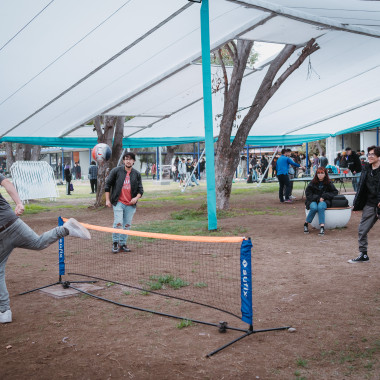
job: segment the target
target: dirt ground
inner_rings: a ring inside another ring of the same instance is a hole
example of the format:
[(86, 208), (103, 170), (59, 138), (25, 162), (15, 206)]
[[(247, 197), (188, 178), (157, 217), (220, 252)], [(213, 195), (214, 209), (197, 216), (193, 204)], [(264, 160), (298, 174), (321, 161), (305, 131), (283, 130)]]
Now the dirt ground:
[[(299, 199), (293, 204), (280, 204), (275, 193), (233, 195), (231, 205), (237, 216), (218, 220), (218, 224), (225, 231), (234, 231), (238, 225), (252, 239), (254, 326), (256, 330), (287, 326), (295, 327), (296, 332), (280, 331), (264, 332), (250, 335), (210, 358), (205, 355), (243, 334), (234, 330), (221, 335), (216, 327), (197, 324), (179, 330), (177, 320), (116, 306), (88, 297), (78, 296), (56, 299), (39, 292), (22, 296), (17, 293), (57, 281), (57, 249), (49, 248), (40, 253), (18, 249), (13, 252), (7, 264), (7, 281), (13, 315), (13, 323), (0, 325), (0, 379), (245, 379), (380, 379), (380, 224), (375, 226), (369, 235), (369, 263), (350, 265), (347, 260), (357, 255), (357, 228), (361, 213), (354, 213), (347, 228), (327, 231), (325, 237), (320, 237), (315, 229), (308, 235), (303, 235), (304, 203)], [(39, 234), (55, 225), (58, 216), (74, 217), (83, 222), (111, 227), (113, 218), (111, 210), (78, 209), (74, 210), (51, 211), (22, 217)], [(178, 210), (176, 204), (167, 203), (165, 207), (139, 207), (133, 224), (169, 218), (171, 212)], [(209, 315), (210, 311), (195, 306), (199, 312), (199, 319)], [(185, 207), (199, 207), (196, 203)]]

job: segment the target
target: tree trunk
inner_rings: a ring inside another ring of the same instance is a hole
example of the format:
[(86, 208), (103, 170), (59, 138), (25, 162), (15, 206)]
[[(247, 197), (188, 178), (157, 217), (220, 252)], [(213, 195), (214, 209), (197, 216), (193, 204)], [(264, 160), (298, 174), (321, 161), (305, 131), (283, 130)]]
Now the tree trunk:
[[(242, 40), (238, 40), (237, 47), (230, 45), (230, 52), (233, 56), (234, 66), (232, 73), (231, 79), (229, 84), (223, 61), (221, 63), (224, 75), (224, 108), (220, 128), (219, 138), (217, 144), (215, 161), (216, 189), (216, 204), (218, 209), (228, 209), (233, 177), (240, 160), (240, 153), (243, 149), (250, 131), (264, 107), (286, 79), (302, 64), (305, 59), (319, 48), (314, 39), (311, 39), (293, 64), (287, 67), (283, 73), (279, 76), (277, 75), (282, 67), (296, 50), (296, 46), (290, 45), (286, 45), (270, 65), (258, 91), (257, 92), (248, 112), (242, 121), (238, 128), (234, 139), (232, 143), (230, 141), (238, 107), (241, 84), (250, 51), (252, 47), (252, 42)], [(273, 82), (277, 76), (277, 80)]]
[(32, 149), (33, 145), (27, 144), (23, 144), (23, 161), (31, 161), (32, 151)]
[(23, 161), (24, 159), (24, 149), (23, 144), (17, 143), (15, 145), (15, 161)]
[(34, 145), (32, 146), (31, 161), (39, 161), (41, 150), (41, 146), (39, 145)]
[(6, 159), (6, 164), (7, 166), (6, 171), (9, 172), (11, 167), (15, 161), (15, 156), (14, 158), (12, 143), (10, 142), (5, 142), (6, 153), (7, 161)]
[[(8, 172), (10, 168), (15, 161), (38, 161), (40, 154), (41, 150), (41, 146), (37, 145), (24, 144), (18, 143), (15, 144), (15, 155), (13, 154), (12, 143), (10, 142), (6, 142), (7, 163), (7, 167), (9, 165)], [(8, 163), (9, 160), (9, 164)]]
[(174, 145), (176, 146), (167, 146), (167, 153), (164, 157), (164, 160), (163, 165), (171, 165), (173, 157), (174, 157), (175, 151), (178, 147), (178, 145)]
[[(94, 121), (94, 126), (98, 136), (98, 143), (105, 143), (112, 148), (112, 153), (109, 161), (99, 163), (98, 167), (97, 188), (95, 207), (105, 207), (105, 181), (111, 169), (117, 166), (118, 161), (122, 152), (122, 144), (124, 124), (124, 116), (119, 117), (113, 116), (107, 116), (103, 118), (99, 116), (97, 116)], [(104, 122), (104, 126), (102, 126), (102, 122)]]

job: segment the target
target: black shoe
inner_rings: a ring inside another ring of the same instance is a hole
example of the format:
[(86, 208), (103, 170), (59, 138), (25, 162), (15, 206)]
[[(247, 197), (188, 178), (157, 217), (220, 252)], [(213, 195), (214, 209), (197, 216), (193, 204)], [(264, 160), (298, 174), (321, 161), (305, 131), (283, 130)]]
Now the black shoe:
[(324, 226), (321, 226), (320, 228), (319, 235), (323, 236), (324, 234), (325, 236), (325, 230)]
[(367, 252), (360, 252), (359, 256), (354, 259), (348, 260), (348, 263), (355, 263), (368, 262), (369, 260), (369, 256), (368, 258)]
[(113, 245), (112, 249), (112, 253), (118, 253), (119, 251), (119, 246), (117, 242), (114, 242)]
[(120, 250), (120, 251), (125, 252), (131, 252), (131, 248), (130, 250), (126, 245), (121, 245)]
[(304, 224), (304, 233), (307, 234), (309, 233), (308, 227), (308, 223), (306, 221)]

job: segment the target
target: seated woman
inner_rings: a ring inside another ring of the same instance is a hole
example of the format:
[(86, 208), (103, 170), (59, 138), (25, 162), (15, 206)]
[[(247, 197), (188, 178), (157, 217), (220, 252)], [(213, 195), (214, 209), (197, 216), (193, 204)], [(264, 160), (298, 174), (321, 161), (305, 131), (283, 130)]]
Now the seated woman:
[(306, 196), (306, 200), (305, 204), (307, 209), (310, 210), (306, 218), (304, 225), (304, 233), (309, 233), (308, 224), (312, 222), (317, 212), (319, 218), (320, 230), (319, 235), (324, 235), (325, 216), (325, 212), (326, 208), (331, 207), (331, 201), (334, 196), (338, 194), (338, 191), (330, 180), (326, 169), (322, 167), (319, 167), (316, 172), (313, 179), (307, 187), (305, 192)]

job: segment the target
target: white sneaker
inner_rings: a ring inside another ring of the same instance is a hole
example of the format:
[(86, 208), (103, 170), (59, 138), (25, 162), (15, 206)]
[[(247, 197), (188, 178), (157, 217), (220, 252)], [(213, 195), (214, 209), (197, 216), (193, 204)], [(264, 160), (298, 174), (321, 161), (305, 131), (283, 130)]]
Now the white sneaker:
[(88, 230), (83, 226), (75, 219), (71, 217), (68, 221), (63, 224), (63, 227), (67, 229), (69, 231), (69, 235), (73, 237), (76, 237), (89, 240), (91, 239), (91, 236)]
[(12, 314), (11, 310), (7, 310), (4, 312), (0, 312), (0, 323), (11, 323), (12, 321)]

